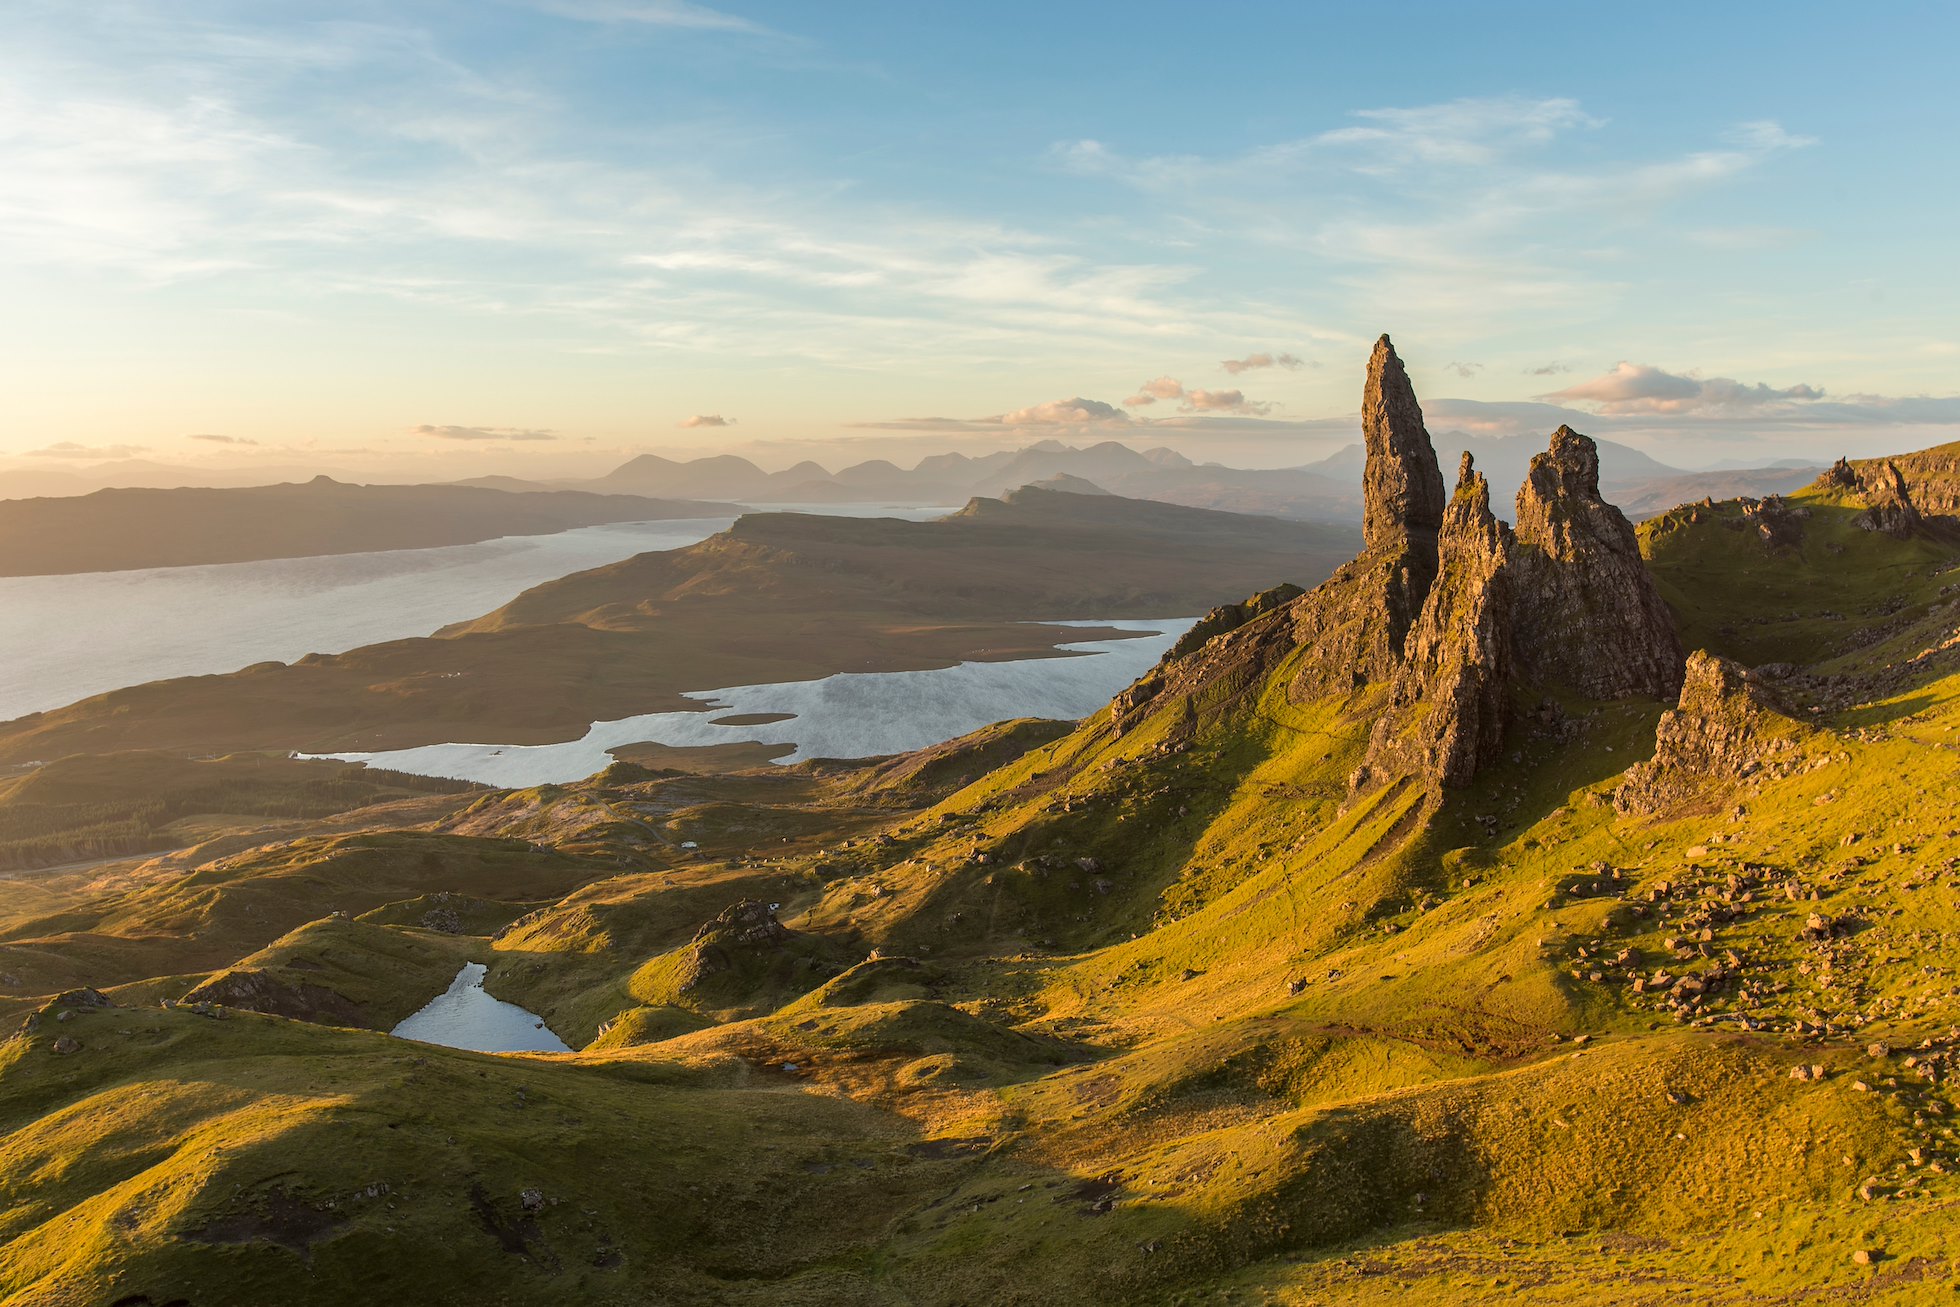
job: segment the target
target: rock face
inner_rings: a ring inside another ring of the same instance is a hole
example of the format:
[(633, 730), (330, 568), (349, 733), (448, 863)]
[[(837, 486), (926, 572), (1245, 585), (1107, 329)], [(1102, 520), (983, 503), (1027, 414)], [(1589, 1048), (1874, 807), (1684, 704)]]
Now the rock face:
[(1625, 815), (1642, 815), (1704, 800), (1708, 794), (1767, 769), (1783, 770), (1777, 755), (1798, 752), (1788, 736), (1772, 736), (1768, 728), (1786, 717), (1774, 695), (1754, 673), (1731, 660), (1699, 650), (1687, 662), (1678, 706), (1663, 715), (1657, 727), (1655, 757), (1629, 769), (1612, 802)]
[(1526, 681), (1564, 684), (1596, 699), (1640, 695), (1666, 699), (1680, 689), (1684, 656), (1670, 616), (1639, 553), (1637, 538), (1625, 516), (1598, 494), (1598, 452), (1592, 440), (1561, 425), (1545, 453), (1535, 456), (1516, 502), (1517, 621), (1514, 646), (1519, 673)]
[(1511, 532), (1492, 515), (1487, 482), (1464, 453), (1456, 490), (1440, 529), (1438, 575), (1406, 640), (1404, 660), (1391, 687), (1389, 705), (1375, 725), (1364, 765), (1354, 780), (1359, 786), (1375, 775), (1419, 775), (1446, 788), (1464, 786), (1501, 751), (1509, 712), (1512, 599), (1510, 576)]
[(1418, 613), (1435, 575), (1437, 534), (1444, 518), (1445, 490), (1437, 459), (1414, 390), (1387, 334), (1382, 335), (1373, 349), (1364, 388), (1362, 416), (1366, 453), (1364, 473), (1364, 554), (1377, 556), (1386, 569), (1389, 643), (1399, 653), (1404, 634)]
[(1441, 475), (1413, 388), (1386, 334), (1375, 344), (1364, 388), (1362, 412), (1366, 449), (1364, 476), (1364, 552), (1295, 605), (1295, 640), (1312, 650), (1291, 690), (1300, 701), (1392, 680), (1401, 662), (1407, 633), (1418, 618), (1436, 574), (1445, 496)]
[(1905, 538), (1929, 528), (1948, 536), (1960, 531), (1960, 442), (1891, 458), (1851, 461), (1841, 458), (1819, 480), (1819, 487), (1862, 498), (1866, 509), (1856, 521), (1862, 528)]
[(205, 981), (184, 995), (183, 1004), (208, 1003), (321, 1024), (353, 1028), (369, 1028), (372, 1023), (361, 1007), (331, 988), (305, 981), (294, 981), (252, 968), (234, 968)]
[(1895, 462), (1887, 460), (1874, 473), (1863, 478), (1862, 492), (1870, 505), (1857, 522), (1864, 529), (1882, 532), (1899, 539), (1911, 538), (1922, 526), (1921, 516), (1915, 504), (1906, 478)]
[(1201, 647), (1220, 634), (1237, 629), (1256, 618), (1278, 609), (1298, 598), (1305, 592), (1297, 585), (1284, 584), (1252, 596), (1240, 603), (1223, 605), (1211, 610), (1181, 637), (1164, 655), (1166, 661), (1177, 659)]
[(1501, 754), (1518, 689), (1561, 686), (1596, 699), (1640, 695), (1672, 700), (1681, 685), (1682, 650), (1626, 517), (1600, 497), (1597, 448), (1589, 438), (1561, 426), (1519, 493), (1516, 535), (1493, 516), (1488, 485), (1466, 456), (1447, 508), (1434, 452), (1405, 369), (1384, 335), (1371, 356), (1362, 409), (1366, 440), (1364, 552), (1318, 587), (1275, 610), (1263, 599), (1216, 611), (1111, 707), (1115, 728), (1122, 731), (1168, 702), (1182, 703), (1185, 718), (1173, 738), (1189, 737), (1206, 711), (1262, 688), (1281, 660), (1300, 654), (1287, 693), (1296, 703), (1361, 692), (1353, 711), (1378, 712), (1356, 788), (1414, 777), (1432, 788), (1460, 788)]
[(1397, 551), (1410, 545), (1433, 543), (1444, 519), (1445, 495), (1441, 472), (1413, 388), (1387, 334), (1382, 335), (1373, 349), (1364, 390), (1362, 416), (1367, 459), (1364, 474), (1364, 547), (1371, 551)]
[(679, 978), (679, 992), (686, 993), (715, 976), (735, 969), (745, 958), (782, 952), (796, 937), (777, 920), (774, 905), (756, 900), (743, 900), (729, 906), (716, 917), (703, 925), (689, 943)]

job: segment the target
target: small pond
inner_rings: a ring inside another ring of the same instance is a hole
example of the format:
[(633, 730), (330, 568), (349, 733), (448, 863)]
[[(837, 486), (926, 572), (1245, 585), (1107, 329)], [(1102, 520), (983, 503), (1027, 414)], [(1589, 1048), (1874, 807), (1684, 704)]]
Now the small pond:
[(486, 966), (472, 962), (463, 967), (446, 991), (395, 1027), (392, 1035), (419, 1042), (483, 1052), (570, 1052), (569, 1047), (532, 1012), (490, 996), (483, 987)]

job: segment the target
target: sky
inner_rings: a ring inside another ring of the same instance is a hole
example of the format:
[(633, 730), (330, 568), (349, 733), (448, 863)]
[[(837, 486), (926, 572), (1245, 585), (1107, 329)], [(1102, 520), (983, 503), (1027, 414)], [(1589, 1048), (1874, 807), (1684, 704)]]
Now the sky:
[(370, 478), (595, 474), (635, 453), (741, 453), (768, 467), (1114, 438), (1248, 467), (1303, 464), (1357, 438), (1360, 382), (1373, 338), (1391, 332), (1423, 398), (1431, 429), (1544, 435), (1561, 420), (1683, 466), (1901, 451), (1960, 437), (1959, 98), (1951, 90), (1960, 6), (1905, 3), (1862, 14), (1838, 5), (1101, 4), (528, 0), (361, 3), (7, 0), (0, 26), (0, 471), (136, 458), (188, 466), (346, 469)]

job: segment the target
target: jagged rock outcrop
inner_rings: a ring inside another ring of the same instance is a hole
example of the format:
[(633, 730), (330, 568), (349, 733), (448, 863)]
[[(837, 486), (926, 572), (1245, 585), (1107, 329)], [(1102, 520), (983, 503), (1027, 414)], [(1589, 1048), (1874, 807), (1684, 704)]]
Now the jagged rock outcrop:
[(1613, 799), (1615, 808), (1624, 815), (1644, 815), (1706, 800), (1710, 794), (1766, 769), (1782, 770), (1779, 756), (1798, 752), (1788, 736), (1773, 736), (1767, 728), (1786, 716), (1777, 698), (1756, 673), (1729, 659), (1699, 650), (1687, 660), (1679, 704), (1662, 715), (1656, 731), (1656, 751), (1652, 759), (1629, 768)]
[(1520, 677), (1528, 682), (1563, 684), (1595, 699), (1641, 695), (1666, 699), (1680, 689), (1684, 655), (1671, 618), (1641, 557), (1635, 532), (1623, 513), (1600, 497), (1598, 453), (1593, 440), (1562, 425), (1552, 437), (1548, 452), (1535, 456), (1516, 501), (1515, 550), (1516, 625), (1513, 648)]
[(730, 906), (700, 928), (687, 947), (677, 979), (679, 992), (685, 993), (716, 976), (736, 969), (744, 959), (781, 952), (797, 937), (778, 922), (774, 905), (756, 900), (742, 900)]
[(1817, 487), (1863, 500), (1865, 508), (1856, 521), (1862, 528), (1902, 538), (1929, 531), (1949, 537), (1960, 532), (1960, 442), (1888, 458), (1851, 461), (1841, 458), (1818, 479)]
[(1352, 702), (1354, 712), (1379, 711), (1355, 787), (1415, 776), (1431, 787), (1460, 788), (1501, 754), (1515, 687), (1564, 687), (1596, 699), (1640, 695), (1671, 700), (1680, 688), (1683, 655), (1669, 614), (1648, 574), (1631, 523), (1599, 494), (1598, 452), (1590, 439), (1561, 426), (1519, 493), (1516, 534), (1492, 514), (1488, 484), (1466, 457), (1446, 510), (1435, 455), (1406, 372), (1386, 335), (1376, 344), (1364, 393), (1366, 549), (1320, 586), (1273, 613), (1263, 599), (1215, 611), (1111, 706), (1119, 733), (1170, 702), (1181, 703), (1185, 720), (1172, 731), (1171, 744), (1195, 732), (1203, 713), (1260, 690), (1283, 660), (1300, 651), (1288, 697), (1302, 703), (1377, 687)]
[(1456, 489), (1439, 531), (1439, 568), (1419, 618), (1407, 636), (1404, 661), (1392, 685), (1388, 707), (1375, 724), (1365, 761), (1353, 780), (1357, 788), (1376, 775), (1416, 775), (1441, 787), (1463, 787), (1501, 751), (1509, 716), (1512, 598), (1509, 570), (1512, 532), (1491, 513), (1488, 484), (1465, 452)]
[(362, 1008), (336, 991), (310, 982), (289, 980), (255, 968), (236, 968), (212, 977), (186, 993), (180, 1002), (190, 1005), (206, 1003), (320, 1024), (364, 1029), (371, 1024)]
[(1923, 525), (1920, 513), (1913, 502), (1910, 488), (1904, 475), (1894, 462), (1887, 459), (1874, 474), (1863, 478), (1862, 492), (1869, 506), (1857, 521), (1866, 530), (1879, 531), (1898, 539), (1907, 539), (1919, 532)]
[(1261, 592), (1239, 603), (1223, 605), (1213, 609), (1189, 629), (1164, 655), (1164, 661), (1174, 661), (1198, 649), (1220, 634), (1237, 629), (1248, 622), (1290, 603), (1305, 593), (1301, 587), (1288, 583)]

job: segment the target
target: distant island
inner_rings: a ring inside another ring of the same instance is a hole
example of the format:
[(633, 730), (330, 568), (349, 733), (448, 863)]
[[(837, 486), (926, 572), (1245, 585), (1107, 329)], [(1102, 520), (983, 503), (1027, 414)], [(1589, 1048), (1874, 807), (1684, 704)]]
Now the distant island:
[(72, 497), (0, 500), (0, 576), (50, 575), (237, 562), (467, 544), (506, 536), (540, 535), (610, 523), (735, 515), (740, 509), (725, 503), (564, 490), (520, 494), (498, 489), (445, 485), (352, 485), (321, 476), (304, 483), (238, 488), (107, 489)]

